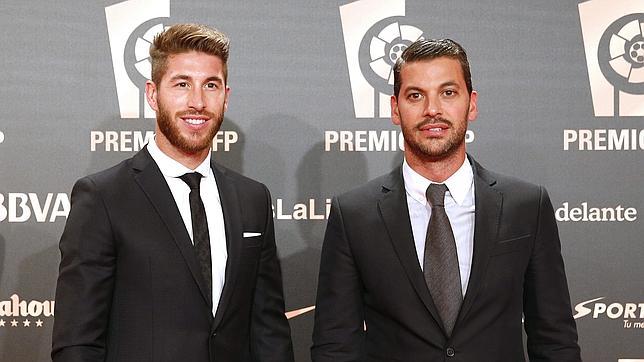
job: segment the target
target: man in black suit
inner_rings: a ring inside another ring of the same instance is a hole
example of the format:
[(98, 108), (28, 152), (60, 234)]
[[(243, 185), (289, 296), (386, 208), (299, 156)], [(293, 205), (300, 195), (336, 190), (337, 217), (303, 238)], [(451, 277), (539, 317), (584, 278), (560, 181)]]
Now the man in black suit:
[(280, 266), (276, 253), (270, 194), (264, 185), (240, 175), (211, 161), (212, 141), (222, 122), (228, 99), (227, 75), (228, 39), (224, 34), (202, 25), (178, 24), (156, 36), (151, 48), (152, 78), (146, 85), (147, 101), (157, 114), (156, 139), (133, 157), (109, 169), (79, 180), (72, 190), (72, 207), (60, 243), (62, 257), (57, 288), (52, 360), (57, 361), (176, 361), (293, 362), (289, 325), (285, 317)]
[(472, 88), (468, 60), (461, 46), (450, 40), (421, 40), (410, 44), (394, 67), (394, 94), (391, 98), (392, 122), (401, 126), (405, 142), (404, 163), (393, 171), (333, 200), (322, 251), (312, 352), (313, 362), (374, 361), (486, 361), (524, 361), (522, 329), (527, 333), (527, 350), (531, 361), (581, 361), (553, 208), (544, 188), (488, 171), (465, 153), (466, 125), (477, 117), (477, 94)]

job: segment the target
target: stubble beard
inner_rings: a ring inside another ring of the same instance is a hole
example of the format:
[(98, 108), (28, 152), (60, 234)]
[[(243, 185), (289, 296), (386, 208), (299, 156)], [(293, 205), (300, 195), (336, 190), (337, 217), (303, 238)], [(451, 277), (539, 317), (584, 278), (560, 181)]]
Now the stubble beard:
[[(463, 121), (455, 123), (442, 117), (427, 119), (420, 123), (411, 127), (402, 127), (403, 136), (405, 141), (405, 146), (420, 159), (431, 161), (443, 159), (453, 155), (465, 142), (465, 138), (467, 130), (467, 119), (469, 114), (469, 110), (463, 117)], [(420, 128), (432, 123), (441, 123), (448, 124), (451, 131), (446, 139), (429, 139), (423, 138)]]
[[(223, 106), (221, 111), (217, 113), (205, 111), (199, 112), (189, 111), (177, 112), (173, 118), (160, 102), (158, 104), (157, 123), (160, 131), (173, 146), (184, 153), (191, 154), (202, 152), (205, 149), (211, 148), (213, 139), (219, 129), (224, 117)], [(209, 128), (205, 136), (200, 137), (197, 132), (192, 132), (189, 137), (185, 137), (181, 132), (175, 120), (189, 115), (201, 115), (209, 118), (208, 122), (214, 122), (214, 125)]]

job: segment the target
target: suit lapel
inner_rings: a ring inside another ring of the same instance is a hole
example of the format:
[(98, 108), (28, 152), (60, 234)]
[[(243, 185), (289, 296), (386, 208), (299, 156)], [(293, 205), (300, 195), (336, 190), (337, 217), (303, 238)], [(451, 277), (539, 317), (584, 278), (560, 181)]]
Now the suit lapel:
[(390, 239), (406, 274), (421, 300), (438, 324), (442, 326), (442, 322), (439, 316), (428, 289), (421, 269), (419, 263), (412, 232), (411, 225), (402, 175), (402, 169), (398, 166), (389, 176), (382, 186), (382, 196), (378, 203), (379, 209)]
[(496, 241), (499, 228), (499, 223), (503, 200), (502, 194), (493, 188), (496, 181), (484, 168), (470, 157), (473, 168), (475, 193), (475, 215), (474, 246), (470, 277), (464, 301), (458, 319), (459, 321), (464, 319), (472, 306), (481, 287), (489, 259), (490, 252)]
[(132, 158), (132, 166), (134, 170), (134, 178), (145, 194), (163, 221), (186, 262), (191, 273), (200, 290), (205, 302), (210, 305), (204, 278), (200, 272), (199, 263), (196, 257), (193, 246), (174, 199), (161, 171), (148, 153), (147, 149), (143, 149)]
[(225, 170), (221, 168), (211, 160), (211, 167), (212, 167), (220, 197), (224, 220), (228, 256), (227, 259), (224, 285), (213, 324), (213, 328), (216, 328), (222, 319), (226, 309), (230, 304), (230, 300), (235, 288), (235, 284), (238, 271), (243, 242), (242, 237), (243, 233), (243, 229), (240, 205), (236, 184), (226, 174)]

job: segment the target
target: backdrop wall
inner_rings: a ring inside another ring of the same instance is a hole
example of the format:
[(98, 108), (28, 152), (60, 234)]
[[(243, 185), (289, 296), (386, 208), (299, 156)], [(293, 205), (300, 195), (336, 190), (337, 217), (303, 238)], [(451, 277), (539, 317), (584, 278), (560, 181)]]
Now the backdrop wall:
[(8, 0), (0, 4), (0, 242), (0, 361), (45, 361), (49, 359), (55, 284), (59, 260), (58, 241), (69, 211), (69, 193), (75, 180), (132, 156), (153, 135), (154, 115), (143, 103), (143, 84), (150, 71), (146, 53), (152, 36), (165, 25), (181, 22), (202, 22), (226, 32), (232, 41), (228, 75), (232, 93), (224, 124), (215, 141), (214, 157), (225, 165), (266, 183), (273, 193), (278, 247), (284, 275), (286, 303), (290, 314), (297, 361), (309, 361), (313, 313), (302, 309), (314, 305), (320, 252), (330, 198), (390, 170), (402, 161), (400, 134), (389, 118), (390, 67), (404, 46), (420, 37), (453, 38), (468, 50), (481, 113), (468, 132), (468, 151), (487, 168), (546, 185), (556, 210), (584, 361), (644, 361), (644, 287), (642, 201), (644, 130), (644, 0), (539, 1), (461, 0), (259, 1), (154, 0), (41, 2)]

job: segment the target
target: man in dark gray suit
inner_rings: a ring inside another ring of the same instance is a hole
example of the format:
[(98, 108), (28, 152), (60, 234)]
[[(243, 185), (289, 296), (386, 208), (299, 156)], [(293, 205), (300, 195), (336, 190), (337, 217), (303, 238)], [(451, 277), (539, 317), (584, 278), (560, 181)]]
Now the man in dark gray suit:
[(405, 141), (404, 163), (401, 167), (333, 200), (321, 256), (312, 356), (313, 362), (376, 361), (462, 361), (509, 362), (524, 361), (522, 329), (526, 330), (528, 355), (532, 361), (571, 362), (581, 361), (553, 208), (545, 188), (486, 170), (465, 152), (465, 137), (468, 123), (477, 117), (477, 94), (472, 88), (469, 65), (464, 48), (450, 40), (421, 40), (410, 44), (394, 67), (394, 94), (391, 98), (392, 121), (401, 127)]
[(171, 27), (155, 37), (151, 50), (152, 78), (146, 85), (147, 101), (157, 114), (155, 139), (133, 157), (109, 169), (79, 180), (72, 190), (72, 208), (60, 242), (62, 258), (57, 288), (52, 357), (54, 361), (116, 361), (121, 362), (164, 361), (293, 362), (289, 325), (285, 317), (280, 266), (276, 253), (270, 194), (265, 186), (225, 168), (211, 160), (212, 141), (222, 122), (229, 95), (227, 81), (228, 37), (214, 29), (194, 24), (180, 24)]

